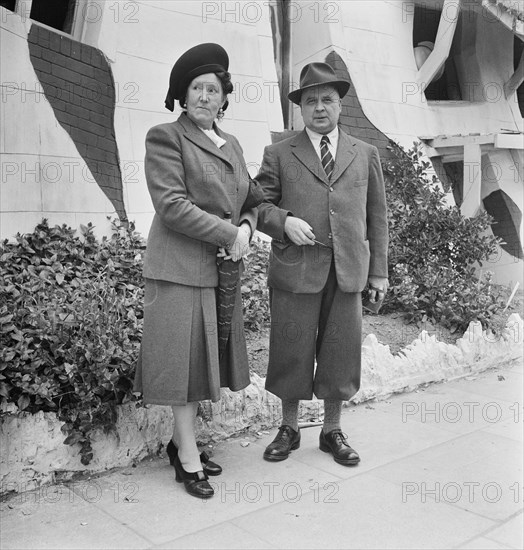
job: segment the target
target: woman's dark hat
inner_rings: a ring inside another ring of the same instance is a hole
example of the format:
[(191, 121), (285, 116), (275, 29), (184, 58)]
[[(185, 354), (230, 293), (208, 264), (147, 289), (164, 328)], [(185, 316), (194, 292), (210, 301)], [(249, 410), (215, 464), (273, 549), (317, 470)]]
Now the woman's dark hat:
[(300, 75), (300, 88), (289, 93), (287, 99), (298, 105), (300, 104), (302, 92), (306, 89), (316, 86), (329, 84), (334, 86), (338, 91), (341, 98), (345, 96), (351, 84), (346, 80), (338, 78), (331, 66), (325, 63), (315, 62), (304, 66)]
[[(191, 81), (198, 76), (208, 73), (224, 72), (228, 72), (229, 62), (228, 54), (223, 47), (215, 43), (204, 43), (196, 46), (185, 52), (176, 62), (171, 71), (169, 87), (168, 93), (165, 101), (165, 105), (168, 110), (173, 111), (175, 100), (180, 100), (185, 98), (187, 88)], [(224, 111), (227, 106), (227, 101), (223, 108)]]

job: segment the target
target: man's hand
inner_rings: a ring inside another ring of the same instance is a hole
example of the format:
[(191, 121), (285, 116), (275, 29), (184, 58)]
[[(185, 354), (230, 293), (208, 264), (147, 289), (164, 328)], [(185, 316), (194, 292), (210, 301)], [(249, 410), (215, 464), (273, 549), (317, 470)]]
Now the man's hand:
[(375, 303), (375, 302), (383, 300), (385, 296), (389, 286), (389, 282), (387, 278), (383, 278), (371, 276), (368, 278), (369, 292), (369, 298), (371, 302)]
[(294, 244), (299, 246), (306, 245), (314, 245), (315, 236), (311, 227), (308, 223), (301, 219), (293, 216), (288, 216), (286, 219), (284, 229), (287, 235)]
[[(227, 251), (227, 256), (224, 255), (225, 259), (230, 259), (236, 262), (240, 260), (247, 253), (249, 249), (249, 242), (251, 235), (251, 229), (249, 223), (245, 222), (246, 223), (242, 223), (238, 230), (237, 236), (232, 246)], [(223, 249), (220, 249), (218, 255), (219, 256), (223, 256)]]

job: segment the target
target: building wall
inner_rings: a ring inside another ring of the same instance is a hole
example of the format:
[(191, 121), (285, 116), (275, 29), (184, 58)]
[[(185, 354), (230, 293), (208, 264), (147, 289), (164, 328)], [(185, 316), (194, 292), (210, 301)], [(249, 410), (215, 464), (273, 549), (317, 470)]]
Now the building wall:
[[(174, 115), (163, 108), (170, 70), (175, 60), (188, 48), (205, 41), (217, 41), (228, 50), (235, 89), (221, 127), (240, 139), (250, 171), (256, 174), (265, 144), (271, 143), (271, 133), (283, 131), (282, 112), (279, 99), (269, 7), (263, 0), (248, 2), (200, 2), (189, 0), (153, 0), (146, 2), (114, 3), (79, 1), (96, 11), (82, 10), (74, 34), (84, 46), (76, 48), (71, 38), (56, 40), (60, 33), (32, 30), (32, 22), (1, 8), (2, 37), (1, 62), (2, 67), (1, 138), (0, 238), (31, 229), (44, 216), (54, 223), (67, 223), (73, 226), (92, 221), (101, 233), (109, 231), (108, 216), (120, 215), (136, 222), (138, 230), (147, 235), (153, 212), (143, 172), (144, 138), (150, 126), (177, 119), (179, 108)], [(479, 11), (480, 2), (468, 2), (455, 61), (458, 75), (472, 86), (467, 101), (428, 102), (417, 80), (417, 68), (413, 51), (413, 25), (415, 8), (424, 0), (398, 2), (358, 0), (322, 3), (308, 0), (290, 3), (292, 79), (296, 88), (301, 67), (310, 61), (331, 61), (338, 72), (346, 71), (353, 85), (345, 103), (341, 123), (352, 133), (378, 145), (384, 155), (388, 137), (407, 147), (422, 137), (443, 135), (496, 134), (502, 130), (523, 131), (524, 125), (515, 96), (507, 101), (499, 95), (513, 68), (513, 34), (508, 28)], [(92, 105), (87, 116), (76, 96), (70, 109), (48, 101), (53, 82), (42, 85), (43, 75), (65, 79), (72, 75), (86, 92), (91, 78), (99, 79), (103, 64), (105, 80), (110, 72), (115, 120), (99, 124), (101, 113)], [(523, 212), (522, 183), (513, 181), (521, 169), (519, 153), (506, 149), (496, 155), (504, 172), (496, 183)], [(293, 130), (304, 127), (298, 107), (293, 107)], [(89, 116), (90, 136), (83, 133), (81, 117)], [(85, 76), (74, 69), (76, 60), (87, 65)], [(523, 223), (517, 229), (522, 243)], [(50, 55), (59, 41), (57, 56)]]
[(70, 136), (99, 186), (110, 200), (121, 218), (126, 218), (122, 194), (122, 180), (114, 129), (115, 91), (111, 68), (102, 52), (97, 48), (78, 42), (54, 32), (40, 25), (32, 25), (28, 36), (30, 59), (46, 99), (50, 104), (57, 120)]
[[(426, 135), (484, 133), (498, 132), (502, 128), (524, 131), (524, 123), (519, 111), (516, 98), (507, 102), (501, 97), (503, 83), (512, 74), (512, 33), (492, 18), (477, 17), (475, 70), (466, 76), (471, 89), (483, 97), (475, 97), (476, 101), (428, 102), (416, 80), (417, 73), (412, 40), (414, 1), (400, 2), (353, 0), (349, 2), (336, 2), (337, 11), (330, 14), (324, 9), (317, 15), (316, 2), (300, 2), (302, 17), (293, 25), (293, 79), (297, 87), (300, 69), (308, 62), (325, 60), (332, 51), (338, 53), (344, 61), (365, 114), (372, 123), (389, 137), (404, 145), (411, 145), (413, 140)], [(296, 130), (302, 127), (299, 109), (295, 108), (294, 124)], [(471, 64), (470, 47), (464, 53), (464, 65)]]
[(190, 47), (203, 42), (217, 42), (225, 48), (230, 57), (230, 70), (235, 88), (229, 99), (229, 106), (220, 127), (238, 138), (244, 149), (245, 157), (252, 171), (256, 172), (265, 145), (270, 144), (270, 131), (282, 130), (282, 120), (277, 81), (273, 58), (273, 50), (268, 8), (259, 2), (260, 9), (242, 13), (239, 3), (229, 3), (230, 10), (214, 9), (215, 4), (190, 1), (172, 1), (158, 0), (140, 4), (140, 11), (135, 17), (137, 23), (120, 24), (116, 29), (117, 38), (110, 54), (114, 60), (113, 70), (116, 85), (120, 95), (116, 110), (115, 119), (124, 177), (125, 202), (129, 218), (135, 220), (140, 231), (147, 235), (153, 210), (143, 175), (144, 136), (152, 125), (175, 120), (180, 112), (178, 107), (174, 115), (165, 109), (164, 104), (171, 68), (178, 57)]
[[(79, 14), (81, 44), (55, 31), (45, 31), (56, 41), (76, 44), (85, 50), (99, 52), (106, 60), (112, 76), (115, 102), (113, 134), (117, 164), (112, 175), (119, 173), (122, 197), (120, 214), (135, 222), (138, 230), (147, 236), (153, 213), (143, 171), (144, 141), (148, 129), (153, 125), (176, 120), (180, 109), (173, 114), (165, 109), (164, 102), (172, 65), (185, 50), (201, 42), (217, 42), (224, 46), (230, 57), (230, 70), (235, 88), (220, 127), (236, 136), (242, 145), (251, 173), (257, 172), (264, 146), (271, 142), (270, 132), (283, 130), (268, 8), (263, 2), (252, 2), (248, 12), (237, 2), (217, 4), (203, 2), (159, 0), (140, 3), (93, 3)], [(37, 50), (48, 50), (38, 31), (33, 30), (33, 63), (28, 40), (33, 23), (0, 7), (2, 31), (2, 121), (2, 144), (0, 149), (2, 170), (0, 237), (9, 238), (19, 231), (30, 231), (43, 216), (49, 218), (51, 223), (67, 223), (74, 227), (92, 220), (101, 234), (110, 231), (107, 216), (115, 216), (119, 203), (109, 199), (97, 182), (96, 169), (86, 161), (81, 140), (75, 140), (73, 134), (46, 98), (45, 91), (35, 70), (52, 76), (65, 68), (64, 56), (70, 56), (70, 67), (77, 61), (67, 48), (53, 61)], [(80, 87), (76, 98), (93, 91), (89, 78), (72, 69), (68, 74), (76, 73)], [(31, 176), (30, 169), (43, 161), (46, 167), (39, 176)], [(67, 113), (70, 119), (82, 112), (82, 105), (76, 105), (77, 113)], [(53, 166), (63, 175), (58, 179), (52, 170)], [(93, 65), (85, 63), (87, 71)]]
[[(467, 97), (459, 101), (428, 101), (421, 86), (417, 82), (418, 70), (413, 52), (413, 26), (416, 7), (425, 3), (421, 0), (400, 2), (353, 0), (349, 2), (326, 3), (323, 7), (313, 1), (299, 2), (301, 10), (292, 29), (292, 48), (293, 80), (297, 86), (301, 68), (308, 62), (334, 60), (333, 66), (338, 69), (345, 63), (355, 96), (344, 112), (344, 128), (365, 140), (375, 140), (380, 150), (383, 135), (407, 147), (427, 136), (485, 134), (496, 134), (502, 131), (524, 131), (524, 124), (515, 95), (507, 100), (503, 94), (503, 86), (513, 72), (513, 33), (493, 17), (482, 12), (481, 3), (467, 2), (462, 13), (462, 23), (454, 58)], [(509, 195), (514, 203), (524, 212), (523, 183), (517, 174), (522, 172), (521, 152), (501, 148), (490, 155), (498, 174), (494, 185)], [(498, 282), (523, 282), (523, 263), (502, 250), (487, 267), (494, 272)], [(488, 187), (494, 184), (486, 172), (478, 198), (486, 196)], [(294, 130), (303, 128), (299, 107), (294, 107)], [(520, 243), (524, 242), (524, 222), (516, 228)], [(442, 8), (443, 2), (426, 2), (431, 7)]]
[(389, 142), (389, 138), (374, 125), (365, 114), (346, 66), (342, 58), (337, 53), (333, 51), (327, 57), (325, 61), (334, 69), (337, 76), (350, 82), (350, 87), (346, 95), (342, 100), (342, 108), (339, 122), (339, 126), (353, 136), (377, 147), (381, 159), (386, 159), (392, 157), (392, 153), (388, 148)]
[(524, 204), (524, 182), (522, 171), (524, 164), (524, 152), (512, 149), (495, 149), (483, 155), (481, 168), (483, 175), (481, 190), (481, 196), (484, 207), (496, 220), (492, 232), (506, 243), (502, 245), (497, 252), (483, 268), (493, 272), (495, 276), (495, 280), (507, 282), (513, 285), (518, 281), (522, 286), (523, 282), (523, 266), (522, 235)]
[(37, 223), (45, 216), (52, 223), (65, 223), (75, 227), (92, 221), (101, 235), (109, 230), (108, 216), (116, 216), (115, 208), (98, 184), (90, 169), (65, 128), (59, 124), (52, 106), (46, 98), (45, 93), (31, 61), (28, 38), (32, 23), (0, 7), (1, 34), (0, 43), (1, 86), (0, 117), (2, 122), (0, 130), (0, 238), (10, 238), (17, 232), (32, 231)]

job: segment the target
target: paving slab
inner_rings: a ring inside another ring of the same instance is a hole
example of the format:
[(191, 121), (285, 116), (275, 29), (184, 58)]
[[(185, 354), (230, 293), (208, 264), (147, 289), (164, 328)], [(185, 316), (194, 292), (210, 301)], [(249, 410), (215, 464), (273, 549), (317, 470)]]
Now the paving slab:
[(524, 517), (522, 511), (508, 521), (499, 526), (492, 529), (486, 532), (485, 536), (490, 539), (500, 544), (505, 545), (510, 548), (521, 550), (524, 546)]
[(262, 540), (241, 528), (227, 522), (168, 542), (162, 545), (153, 547), (155, 550), (166, 549), (172, 550), (179, 549), (184, 550), (189, 548), (206, 550), (210, 548), (217, 549), (231, 550), (236, 549), (246, 549), (261, 550), (279, 548), (281, 546), (274, 546)]
[(523, 376), (522, 372), (516, 367), (517, 363), (513, 363), (509, 368), (499, 369), (492, 369), (471, 377), (463, 378), (455, 382), (457, 389), (467, 388), (465, 389), (472, 394), (483, 395), (495, 401), (499, 400), (515, 402), (521, 400), (522, 396)]
[(458, 549), (469, 550), (508, 550), (509, 547), (506, 545), (502, 545), (491, 539), (484, 537), (476, 537), (468, 542), (457, 547)]
[(302, 429), (302, 445), (286, 460), (275, 464), (261, 459), (265, 446), (276, 436), (276, 428), (261, 434), (251, 432), (215, 445), (213, 458), (224, 467), (223, 475), (210, 479), (217, 494), (207, 501), (189, 496), (175, 479), (174, 470), (165, 456), (146, 459), (138, 465), (69, 484), (44, 487), (33, 493), (19, 495), (0, 504), (0, 549), (35, 548), (263, 548), (492, 548), (522, 548), (524, 485), (522, 481), (523, 434), (523, 402), (522, 369), (501, 368), (450, 382), (434, 384), (410, 393), (393, 395), (383, 401), (372, 401), (343, 409), (342, 427), (363, 459), (357, 467), (346, 467), (336, 464), (331, 455), (318, 450), (319, 426)]
[(150, 545), (148, 540), (138, 534), (128, 522), (115, 520), (96, 507), (95, 503), (100, 496), (100, 492), (95, 484), (88, 485), (82, 484), (82, 489), (79, 484), (77, 493), (62, 485), (42, 488), (38, 491), (22, 494), (1, 505), (0, 522), (0, 545), (2, 549), (95, 549), (118, 548), (127, 549), (144, 548)]
[(458, 434), (470, 432), (509, 420), (522, 421), (522, 412), (519, 408), (519, 400), (523, 396), (511, 389), (512, 395), (509, 399), (494, 398), (468, 390), (461, 381), (452, 386), (445, 383), (432, 384), (426, 387), (373, 405), (377, 412), (386, 412), (390, 414), (396, 414), (409, 429), (414, 422), (438, 427)]
[[(375, 406), (380, 404), (371, 403), (357, 407), (351, 412), (344, 412), (342, 419), (342, 430), (347, 434), (350, 445), (358, 451), (362, 461), (357, 466), (351, 467), (344, 467), (334, 462), (332, 455), (319, 451), (319, 439), (320, 427), (302, 429), (302, 439), (300, 449), (292, 452), (291, 456), (294, 461), (307, 465), (312, 465), (340, 478), (347, 478), (359, 475), (376, 467), (415, 453), (439, 443), (444, 442), (456, 437), (454, 433), (434, 425), (426, 425), (415, 422), (408, 427), (402, 420), (402, 416), (395, 411), (377, 414)], [(272, 430), (271, 435), (256, 442), (261, 448), (260, 453), (261, 457), (265, 447), (273, 438), (276, 432)]]
[[(483, 433), (477, 433), (446, 445), (440, 445), (400, 461), (373, 470), (373, 474), (383, 479), (394, 483), (401, 487), (405, 500), (418, 500), (422, 505), (431, 500), (447, 503), (458, 508), (474, 512), (492, 520), (506, 520), (522, 508), (522, 472), (520, 447), (516, 442), (492, 435), (488, 441)], [(490, 451), (486, 451), (486, 446), (490, 441), (495, 447)]]
[(465, 511), (456, 509), (445, 503), (428, 502), (422, 507), (419, 502), (403, 502), (400, 487), (367, 473), (360, 476), (339, 482), (339, 489), (329, 502), (313, 502), (305, 497), (296, 503), (284, 502), (237, 519), (232, 522), (254, 535), (282, 548), (343, 548), (347, 549), (380, 548), (450, 548), (469, 539), (480, 530), (491, 526), (495, 523)]
[[(130, 524), (154, 545), (160, 545), (172, 540), (224, 522), (230, 519), (243, 515), (247, 512), (268, 506), (286, 499), (295, 499), (297, 494), (310, 493), (318, 484), (323, 485), (340, 479), (310, 465), (300, 464), (298, 468), (290, 461), (274, 464), (261, 460), (258, 446), (250, 444), (244, 447), (240, 443), (247, 443), (242, 439), (233, 439), (220, 445), (219, 450), (213, 457), (225, 469), (221, 476), (210, 477), (209, 481), (215, 490), (215, 496), (209, 500), (195, 498), (186, 494), (182, 483), (175, 482), (175, 473), (168, 460), (144, 461), (138, 468), (126, 469), (128, 475), (115, 482), (115, 475), (98, 479), (97, 483), (101, 494), (94, 505), (116, 521)], [(131, 503), (115, 498), (115, 487), (120, 487), (121, 494), (133, 497)]]
[(484, 428), (484, 431), (496, 434), (500, 436), (512, 439), (522, 444), (524, 441), (524, 424), (522, 418), (522, 410), (519, 410), (518, 416), (499, 422), (491, 424), (489, 427)]

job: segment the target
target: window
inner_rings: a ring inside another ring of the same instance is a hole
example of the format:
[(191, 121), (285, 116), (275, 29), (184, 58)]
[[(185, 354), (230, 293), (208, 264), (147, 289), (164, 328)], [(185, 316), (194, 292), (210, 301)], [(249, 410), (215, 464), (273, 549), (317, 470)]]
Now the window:
[(16, 0), (0, 0), (0, 7), (1, 7), (5, 8), (11, 11), (15, 11), (16, 4)]
[[(461, 91), (453, 58), (459, 48), (462, 13), (459, 17), (456, 31), (454, 35), (449, 56), (445, 63), (443, 71), (437, 73), (436, 77), (427, 87), (425, 91), (426, 100), (440, 101), (461, 100), (462, 98)], [(436, 38), (442, 11), (424, 6), (416, 5), (415, 7), (413, 25), (413, 46), (416, 48), (429, 43), (434, 44)]]
[[(524, 44), (516, 35), (514, 38), (514, 70), (516, 70), (520, 63), (524, 52)], [(522, 116), (524, 117), (524, 82), (517, 89), (517, 98), (520, 111)]]
[(55, 29), (60, 30), (71, 35), (75, 8), (76, 0), (32, 0), (30, 15), (30, 19), (37, 21)]
[(444, 179), (447, 179), (451, 183), (452, 191), (455, 203), (459, 208), (462, 204), (463, 200), (463, 190), (464, 168), (464, 160), (456, 160), (458, 161), (444, 162), (443, 166), (444, 168)]
[(72, 35), (74, 30), (75, 11), (79, 0), (0, 0), (0, 5), (13, 11), (23, 19), (30, 19), (45, 25), (58, 31)]

